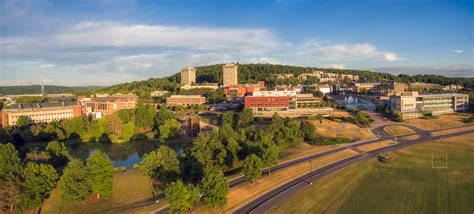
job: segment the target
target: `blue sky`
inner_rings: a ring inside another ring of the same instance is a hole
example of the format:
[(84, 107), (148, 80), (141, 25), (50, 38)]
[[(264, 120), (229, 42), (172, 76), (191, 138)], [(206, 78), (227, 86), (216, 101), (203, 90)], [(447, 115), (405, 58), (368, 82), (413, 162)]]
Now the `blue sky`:
[(236, 62), (239, 49), (241, 63), (268, 63), (323, 67), (365, 69), (406, 74), (431, 73), (452, 76), (474, 76), (473, 38), (474, 32), (474, 1), (401, 0), (397, 1), (383, 0), (310, 1), (300, 0), (246, 1), (239, 0), (191, 1), (178, 0), (150, 1), (83, 0), (79, 1), (14, 0), (1, 0), (0, 25), (0, 85), (37, 84), (42, 81), (48, 84), (65, 85), (106, 85), (169, 75), (175, 73), (185, 66), (197, 66), (215, 63)]

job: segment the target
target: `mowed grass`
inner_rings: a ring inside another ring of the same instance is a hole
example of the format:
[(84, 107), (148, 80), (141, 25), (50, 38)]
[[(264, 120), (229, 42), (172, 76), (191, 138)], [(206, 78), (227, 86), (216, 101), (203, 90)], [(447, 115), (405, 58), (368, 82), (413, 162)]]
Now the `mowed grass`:
[(162, 202), (156, 204), (155, 201), (163, 196), (159, 196), (159, 192), (154, 193), (150, 183), (150, 179), (144, 176), (137, 170), (133, 169), (124, 174), (121, 172), (114, 172), (113, 189), (111, 194), (108, 199), (96, 201), (93, 195), (91, 199), (83, 204), (76, 205), (65, 202), (62, 200), (59, 188), (54, 189), (49, 199), (46, 200), (42, 209), (42, 213), (48, 214), (67, 213), (131, 213), (149, 213), (154, 210), (158, 209), (166, 203)]
[(419, 119), (421, 118), (413, 119), (407, 119), (404, 123), (410, 124), (422, 129), (427, 130), (436, 130), (440, 129), (458, 127), (462, 126), (467, 125), (467, 124), (463, 122), (464, 119), (469, 118), (471, 114), (465, 113), (452, 113), (454, 114), (442, 115), (435, 119)]
[(374, 139), (375, 135), (371, 132), (370, 128), (361, 128), (353, 124), (344, 122), (340, 123), (341, 122), (335, 122), (324, 118), (321, 122), (318, 120), (310, 120), (315, 125), (317, 133), (327, 137), (345, 137), (350, 139), (359, 140), (363, 140)]
[[(310, 187), (294, 195), (275, 209), (272, 213), (473, 213), (474, 207), (474, 134), (438, 140), (421, 144), (390, 153), (393, 159), (391, 163), (385, 164), (380, 163), (374, 159), (364, 161), (332, 174), (316, 182)], [(434, 159), (434, 166), (444, 166), (446, 152), (448, 156), (448, 169), (432, 169), (432, 154)]]
[(390, 125), (392, 126), (388, 126), (383, 129), (384, 131), (393, 136), (397, 136), (409, 134), (415, 133), (416, 132), (407, 127), (395, 125)]

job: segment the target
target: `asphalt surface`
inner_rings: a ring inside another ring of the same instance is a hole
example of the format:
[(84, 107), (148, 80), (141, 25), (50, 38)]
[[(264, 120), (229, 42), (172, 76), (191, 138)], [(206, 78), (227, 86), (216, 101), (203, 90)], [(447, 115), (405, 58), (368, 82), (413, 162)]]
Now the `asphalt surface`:
[[(405, 146), (427, 141), (435, 139), (437, 137), (430, 137), (431, 132), (439, 131), (440, 130), (430, 131), (422, 130), (415, 126), (399, 123), (392, 123), (388, 124), (384, 124), (371, 129), (372, 132), (380, 138), (377, 139), (352, 143), (344, 145), (338, 148), (318, 153), (282, 163), (266, 169), (261, 172), (268, 175), (268, 171), (275, 172), (300, 163), (305, 162), (323, 156), (328, 155), (347, 149), (357, 150), (355, 148), (359, 146), (379, 142), (386, 140), (396, 140), (399, 144), (371, 151), (367, 153), (357, 155), (334, 163), (313, 171), (313, 173), (326, 169), (329, 173), (345, 167), (351, 164), (364, 159), (375, 157), (378, 153), (382, 152), (387, 148), (394, 148), (393, 150), (400, 148), (396, 146)], [(266, 196), (274, 191), (278, 192), (278, 190), (283, 191), (287, 189), (286, 186), (289, 185), (292, 189), (292, 183), (294, 187), (296, 181), (302, 181), (306, 182), (303, 177), (303, 176), (292, 181), (278, 188), (273, 190), (262, 196), (252, 201), (235, 211), (235, 213), (249, 213), (256, 208), (275, 197), (271, 195)], [(412, 129), (416, 133), (407, 134), (394, 137), (385, 132), (384, 128), (389, 126), (403, 126)], [(232, 188), (247, 181), (244, 177), (240, 177), (229, 181), (229, 187)], [(403, 137), (412, 135), (417, 135), (421, 136), (414, 140), (401, 139)], [(167, 213), (168, 206), (154, 212), (160, 214)], [(445, 128), (444, 130), (455, 129), (453, 128)], [(371, 156), (371, 152), (376, 155)], [(449, 135), (444, 135), (440, 137), (448, 136)], [(338, 163), (340, 165), (332, 165)], [(327, 170), (326, 167), (330, 167)]]
[(233, 213), (241, 214), (242, 213), (267, 213), (273, 209), (277, 208), (278, 204), (290, 197), (294, 194), (302, 190), (321, 178), (333, 172), (337, 171), (362, 160), (376, 157), (379, 153), (397, 150), (404, 147), (428, 141), (474, 133), (474, 130), (471, 130), (448, 134), (437, 136), (429, 136), (427, 131), (420, 130), (424, 132), (419, 138), (412, 140), (399, 140), (399, 144), (378, 149), (356, 155), (333, 163), (313, 171), (297, 178), (263, 195), (241, 207)]

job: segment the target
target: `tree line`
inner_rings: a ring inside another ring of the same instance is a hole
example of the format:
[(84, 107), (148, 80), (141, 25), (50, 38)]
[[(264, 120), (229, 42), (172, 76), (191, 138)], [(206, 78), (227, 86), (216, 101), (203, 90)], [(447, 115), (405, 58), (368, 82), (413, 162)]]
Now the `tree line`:
[(99, 151), (94, 153), (87, 159), (85, 163), (81, 160), (72, 158), (69, 153), (64, 143), (55, 141), (48, 143), (46, 150), (49, 157), (47, 162), (22, 161), (14, 145), (10, 143), (6, 144), (0, 144), (0, 184), (0, 201), (2, 209), (6, 208), (12, 212), (16, 210), (23, 212), (30, 209), (36, 208), (40, 208), (45, 200), (49, 197), (53, 189), (59, 185), (62, 197), (65, 201), (73, 203), (80, 203), (85, 201), (88, 196), (94, 194), (98, 197), (108, 197), (112, 190), (113, 170), (112, 163), (105, 154)]
[(169, 138), (177, 136), (181, 125), (177, 118), (164, 106), (156, 111), (155, 106), (139, 104), (135, 109), (122, 109), (110, 115), (106, 115), (97, 120), (86, 116), (67, 119), (45, 123), (32, 124), (28, 118), (24, 116), (20, 116), (17, 120), (17, 127), (12, 127), (0, 128), (0, 142), (14, 142), (18, 145), (22, 145), (26, 142), (39, 141), (47, 141), (58, 140), (62, 141), (70, 139), (77, 139), (88, 142), (124, 142), (136, 139), (159, 138), (162, 142)]

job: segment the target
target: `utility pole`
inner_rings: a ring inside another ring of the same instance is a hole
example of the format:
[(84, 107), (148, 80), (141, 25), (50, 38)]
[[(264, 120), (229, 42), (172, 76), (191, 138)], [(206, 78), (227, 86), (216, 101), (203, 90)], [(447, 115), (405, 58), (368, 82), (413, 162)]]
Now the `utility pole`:
[(41, 94), (44, 96), (46, 96), (45, 86), (44, 85), (44, 81), (42, 81), (41, 84)]

